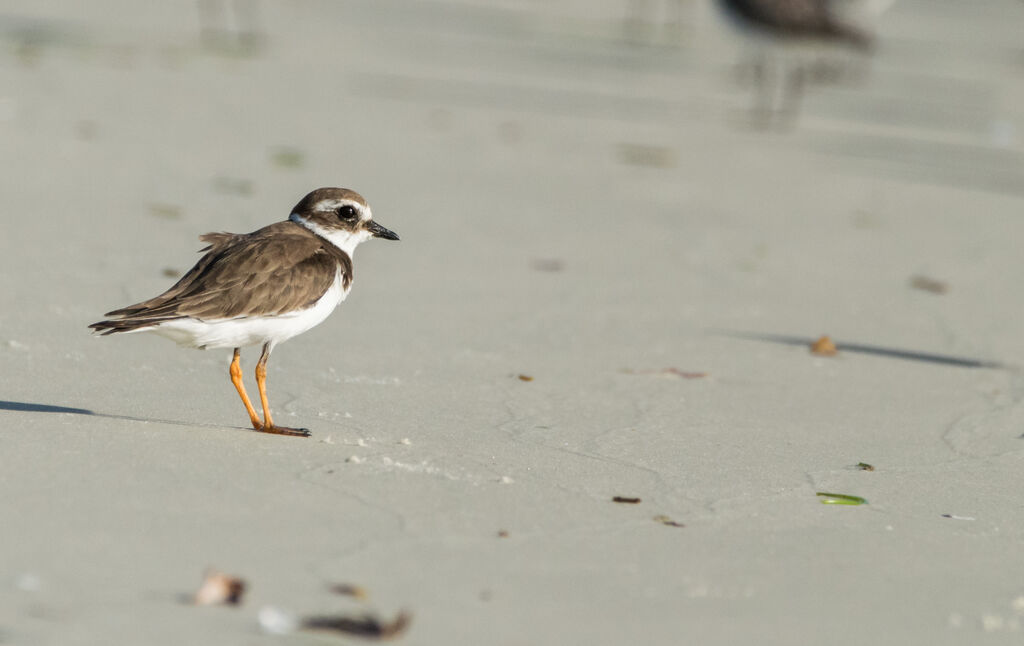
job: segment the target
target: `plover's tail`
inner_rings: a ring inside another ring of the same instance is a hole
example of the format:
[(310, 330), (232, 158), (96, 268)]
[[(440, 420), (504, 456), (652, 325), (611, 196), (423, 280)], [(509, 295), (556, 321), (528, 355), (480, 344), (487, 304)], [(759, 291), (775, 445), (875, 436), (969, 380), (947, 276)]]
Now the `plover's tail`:
[[(101, 335), (108, 335), (118, 333), (127, 333), (146, 330), (155, 327), (164, 322), (181, 318), (180, 316), (172, 316), (170, 317), (128, 318), (106, 320), (94, 323), (88, 326), (95, 333)], [(116, 315), (118, 311), (107, 313), (108, 316)]]
[(168, 295), (172, 293), (177, 285), (170, 290), (152, 299), (104, 313), (110, 319), (91, 324), (89, 328), (102, 335), (140, 331), (156, 327), (165, 322), (185, 318), (185, 316), (177, 311), (177, 304)]

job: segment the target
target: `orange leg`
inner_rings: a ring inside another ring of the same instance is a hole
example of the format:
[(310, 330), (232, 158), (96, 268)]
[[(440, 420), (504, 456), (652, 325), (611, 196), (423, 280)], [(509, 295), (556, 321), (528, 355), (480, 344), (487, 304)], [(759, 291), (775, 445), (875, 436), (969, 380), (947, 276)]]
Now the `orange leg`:
[(260, 430), (263, 425), (258, 416), (248, 396), (244, 386), (240, 364), (240, 349), (235, 347), (233, 357), (229, 370), (231, 379), (243, 402), (250, 417), (254, 429)]
[(270, 411), (268, 399), (266, 393), (266, 366), (270, 352), (270, 344), (264, 344), (262, 353), (256, 367), (256, 378), (264, 415), (264, 423), (262, 427), (257, 429), (262, 432), (293, 436), (308, 437), (311, 433), (306, 429), (292, 428), (276, 426), (273, 422)]

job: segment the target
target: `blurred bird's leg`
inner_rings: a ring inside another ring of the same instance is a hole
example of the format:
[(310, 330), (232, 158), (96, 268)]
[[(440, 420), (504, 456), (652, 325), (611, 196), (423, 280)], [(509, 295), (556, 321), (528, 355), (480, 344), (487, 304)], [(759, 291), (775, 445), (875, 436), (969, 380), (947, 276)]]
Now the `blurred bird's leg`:
[(223, 3), (218, 0), (198, 0), (197, 5), (200, 27), (200, 40), (203, 46), (213, 50), (219, 48), (224, 38), (223, 24)]
[(766, 56), (762, 53), (754, 62), (751, 70), (754, 87), (754, 101), (752, 109), (752, 116), (753, 126), (757, 128), (769, 128), (774, 119), (775, 115), (775, 98), (777, 87), (777, 79), (776, 70), (770, 65)]
[(204, 48), (212, 52), (224, 55), (254, 56), (259, 53), (264, 44), (265, 36), (260, 24), (259, 0), (197, 0), (200, 28), (200, 40)]
[(737, 84), (743, 87), (748, 87), (757, 83), (759, 78), (764, 74), (765, 58), (764, 51), (744, 44), (738, 60), (733, 69), (734, 78)]
[(778, 116), (780, 126), (791, 126), (795, 124), (800, 111), (807, 73), (806, 69), (801, 63), (796, 63), (783, 78), (781, 103)]
[(240, 49), (246, 54), (253, 55), (260, 52), (265, 44), (266, 38), (261, 22), (259, 0), (236, 0), (233, 5)]
[(691, 30), (694, 20), (693, 14), (694, 10), (692, 0), (663, 0), (667, 3), (666, 14), (666, 32), (670, 40), (678, 40), (683, 37), (684, 33)]

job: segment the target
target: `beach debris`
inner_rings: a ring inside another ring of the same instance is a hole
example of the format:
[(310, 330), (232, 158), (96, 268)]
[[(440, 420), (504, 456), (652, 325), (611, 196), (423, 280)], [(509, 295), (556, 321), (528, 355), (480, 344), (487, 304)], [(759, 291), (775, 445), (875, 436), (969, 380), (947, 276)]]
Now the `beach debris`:
[(523, 374), (518, 374), (517, 377), (520, 381), (527, 382), (531, 382), (534, 378), (530, 376)]
[(523, 127), (521, 122), (515, 121), (505, 121), (498, 124), (497, 130), (499, 137), (504, 144), (513, 144), (522, 140), (523, 136)]
[(271, 160), (274, 165), (283, 168), (293, 169), (302, 167), (305, 162), (305, 153), (298, 148), (282, 146), (276, 148), (271, 151)]
[(1011, 607), (1016, 614), (1024, 614), (1024, 595), (1020, 595), (1011, 600)]
[(182, 213), (181, 207), (172, 204), (162, 203), (149, 203), (148, 208), (149, 212), (152, 216), (165, 219), (177, 219), (181, 217)]
[(854, 465), (854, 468), (863, 471), (875, 471), (875, 467), (868, 463), (862, 462), (857, 463), (859, 464)]
[(408, 438), (402, 438), (398, 443), (402, 445), (411, 445), (412, 443), (410, 439)]
[(296, 631), (299, 626), (299, 622), (297, 618), (294, 614), (272, 606), (263, 606), (258, 613), (258, 622), (262, 630), (268, 634), (283, 635), (290, 634)]
[(98, 130), (96, 122), (91, 120), (79, 120), (74, 127), (75, 133), (80, 140), (89, 141), (95, 139)]
[(621, 370), (622, 374), (635, 375), (654, 375), (672, 378), (689, 379), (698, 379), (707, 377), (709, 373), (694, 371), (686, 371), (673, 367), (659, 369), (646, 369), (642, 370), (626, 369)]
[(673, 520), (669, 517), (665, 515), (657, 515), (653, 517), (653, 520), (664, 525), (673, 527), (677, 527), (681, 528), (686, 526), (685, 525)]
[(352, 597), (359, 600), (364, 600), (368, 598), (368, 593), (363, 587), (353, 584), (342, 583), (329, 586), (329, 591), (338, 595)]
[(810, 353), (820, 356), (837, 356), (838, 350), (835, 344), (828, 335), (823, 335), (812, 343), (810, 346)]
[(612, 501), (616, 503), (629, 504), (637, 504), (641, 502), (641, 498), (637, 497), (617, 496), (612, 497)]
[(195, 594), (193, 600), (196, 605), (238, 605), (246, 588), (246, 583), (240, 578), (211, 570), (207, 570), (200, 588)]
[(385, 621), (370, 613), (356, 616), (337, 615), (304, 617), (301, 621), (301, 628), (307, 630), (335, 631), (349, 635), (375, 639), (390, 639), (398, 636), (406, 631), (412, 620), (412, 615), (407, 611), (403, 610), (391, 621)]
[(948, 292), (950, 286), (946, 282), (921, 275), (912, 276), (909, 282), (911, 287), (915, 289), (941, 295)]
[(999, 614), (993, 613), (986, 613), (981, 616), (980, 620), (981, 626), (984, 632), (989, 633), (1004, 631), (1013, 632), (1017, 632), (1020, 628), (1019, 622), (1015, 617), (1008, 620)]
[(164, 267), (161, 271), (161, 276), (168, 278), (180, 278), (181, 274), (180, 270), (170, 267)]
[(539, 258), (531, 261), (530, 265), (532, 269), (539, 271), (553, 273), (563, 271), (565, 266), (564, 262), (562, 260), (554, 258)]
[(840, 505), (849, 505), (854, 506), (867, 504), (867, 500), (861, 497), (852, 495), (821, 492), (816, 492), (816, 494), (821, 500), (821, 504)]
[(505, 538), (509, 537), (509, 534), (508, 530), (502, 529), (497, 532), (497, 537), (501, 538)]
[(616, 145), (616, 156), (619, 162), (626, 165), (653, 168), (671, 168), (677, 164), (675, 151), (671, 148), (663, 146), (633, 143), (621, 143)]
[(251, 195), (254, 191), (254, 186), (252, 180), (244, 178), (217, 175), (212, 181), (212, 186), (215, 192), (224, 194), (244, 196)]
[(942, 514), (941, 517), (949, 519), (967, 521), (975, 521), (976, 519), (975, 517), (961, 516), (950, 514)]

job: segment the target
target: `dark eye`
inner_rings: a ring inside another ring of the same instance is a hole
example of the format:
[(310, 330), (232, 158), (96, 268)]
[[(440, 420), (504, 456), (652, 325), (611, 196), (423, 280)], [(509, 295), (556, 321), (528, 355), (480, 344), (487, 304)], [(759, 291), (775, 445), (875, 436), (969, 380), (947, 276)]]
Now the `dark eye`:
[(339, 218), (346, 220), (351, 220), (357, 218), (357, 213), (356, 208), (350, 205), (346, 205), (338, 208), (338, 214)]

